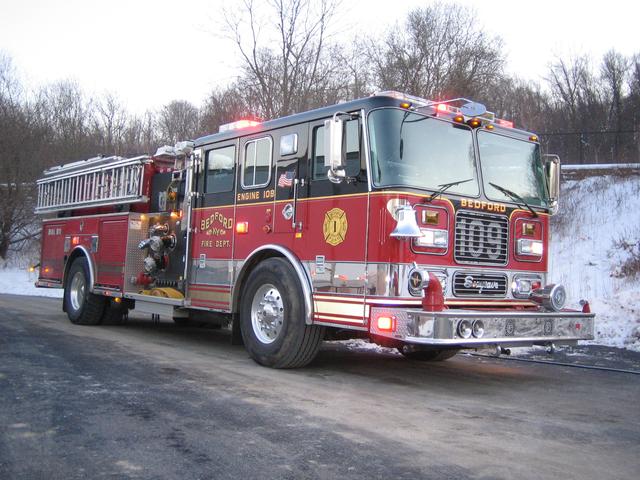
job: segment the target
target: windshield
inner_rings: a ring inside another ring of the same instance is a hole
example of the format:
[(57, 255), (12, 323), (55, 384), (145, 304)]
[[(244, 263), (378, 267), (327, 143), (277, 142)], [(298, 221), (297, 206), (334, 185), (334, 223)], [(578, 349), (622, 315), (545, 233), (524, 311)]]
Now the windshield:
[(424, 189), (439, 190), (444, 184), (472, 179), (451, 187), (447, 191), (476, 197), (479, 193), (479, 189), (476, 171), (472, 132), (467, 126), (459, 125), (400, 109), (379, 109), (371, 112), (369, 116), (369, 131), (370, 139), (373, 183), (378, 186), (411, 186)]
[(529, 204), (536, 206), (548, 206), (544, 170), (540, 155), (540, 149), (538, 144), (512, 138), (480, 130), (477, 135), (478, 139), (479, 153), (483, 177), (484, 189), (487, 197), (491, 200), (513, 202), (513, 198), (491, 185), (491, 183), (515, 193)]

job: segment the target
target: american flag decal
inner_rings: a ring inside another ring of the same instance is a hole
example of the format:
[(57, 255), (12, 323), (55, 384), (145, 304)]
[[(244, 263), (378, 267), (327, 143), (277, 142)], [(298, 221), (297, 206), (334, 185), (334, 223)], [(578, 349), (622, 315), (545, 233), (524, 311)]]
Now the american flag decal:
[(293, 171), (288, 171), (280, 175), (278, 182), (278, 187), (291, 187), (293, 183), (294, 175), (294, 171), (292, 170)]

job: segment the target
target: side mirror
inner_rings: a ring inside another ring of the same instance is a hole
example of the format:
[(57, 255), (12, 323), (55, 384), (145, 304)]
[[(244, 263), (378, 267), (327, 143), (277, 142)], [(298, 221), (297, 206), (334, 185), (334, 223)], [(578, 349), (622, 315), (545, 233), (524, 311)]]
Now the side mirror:
[(547, 180), (547, 184), (549, 195), (549, 202), (552, 215), (557, 212), (560, 193), (560, 183), (561, 163), (558, 155), (549, 155), (544, 155), (544, 163)]
[(345, 177), (344, 158), (344, 127), (345, 123), (343, 119), (337, 116), (341, 113), (339, 112), (334, 115), (332, 119), (325, 120), (324, 125), (325, 129), (324, 134), (324, 142), (325, 166), (329, 167), (327, 174), (330, 181), (334, 183), (339, 183), (343, 181)]

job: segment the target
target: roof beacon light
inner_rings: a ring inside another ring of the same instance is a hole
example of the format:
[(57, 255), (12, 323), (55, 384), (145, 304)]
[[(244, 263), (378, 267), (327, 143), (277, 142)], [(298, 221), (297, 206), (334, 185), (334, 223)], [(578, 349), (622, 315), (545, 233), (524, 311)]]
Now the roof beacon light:
[(511, 121), (506, 120), (497, 118), (496, 117), (495, 122), (496, 124), (502, 127), (507, 128), (514, 128), (514, 123)]
[(253, 120), (243, 119), (238, 121), (226, 124), (220, 125), (219, 129), (219, 133), (240, 129), (242, 129), (256, 126), (260, 124), (260, 122)]

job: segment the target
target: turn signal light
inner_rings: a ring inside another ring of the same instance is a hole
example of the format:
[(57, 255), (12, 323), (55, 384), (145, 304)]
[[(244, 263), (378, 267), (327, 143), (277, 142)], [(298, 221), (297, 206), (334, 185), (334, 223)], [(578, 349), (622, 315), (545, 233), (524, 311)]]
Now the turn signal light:
[(382, 316), (377, 318), (377, 327), (379, 331), (385, 331), (390, 332), (395, 331), (396, 322), (396, 318), (393, 316)]
[(460, 123), (464, 123), (464, 116), (460, 115), (456, 115), (453, 119), (454, 122)]
[(533, 223), (523, 223), (522, 226), (522, 234), (526, 236), (533, 236), (535, 233), (535, 224)]
[(248, 233), (249, 228), (248, 226), (248, 222), (238, 222), (236, 225), (236, 233), (240, 234), (244, 234)]

